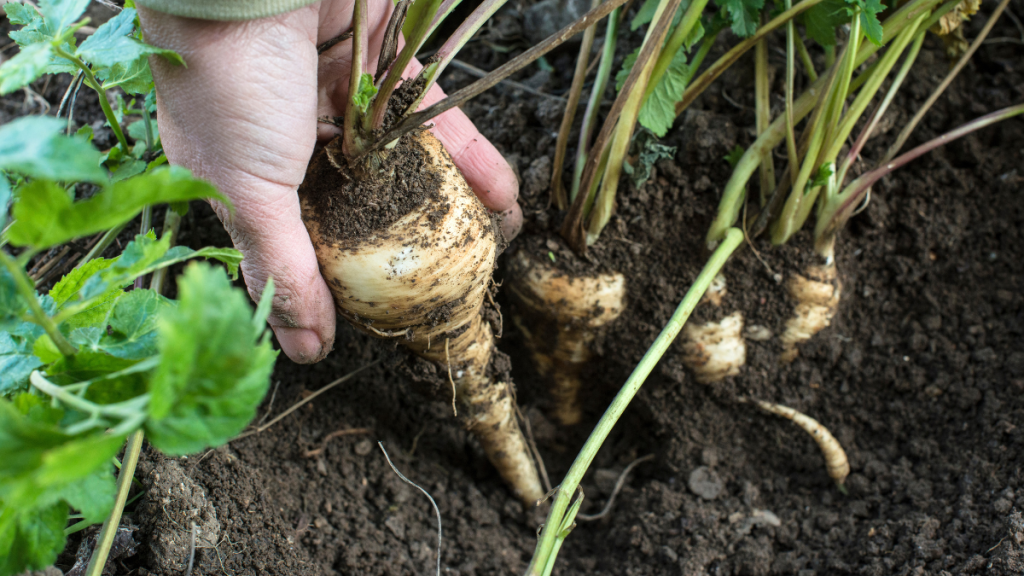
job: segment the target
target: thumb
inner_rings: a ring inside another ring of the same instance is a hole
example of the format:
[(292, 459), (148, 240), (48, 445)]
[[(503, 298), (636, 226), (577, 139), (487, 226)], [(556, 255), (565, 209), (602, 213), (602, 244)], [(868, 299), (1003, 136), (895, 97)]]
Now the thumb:
[(271, 315), (268, 320), (284, 353), (296, 363), (312, 363), (323, 359), (332, 350), (335, 333), (335, 312), (332, 296), (320, 273), (316, 256), (306, 229), (301, 219), (299, 203), (294, 188), (263, 181), (247, 183), (246, 202), (237, 204), (233, 213), (222, 205), (214, 205), (236, 248), (245, 254), (241, 266), (247, 288), (252, 298), (258, 301), (270, 277), (275, 281)]

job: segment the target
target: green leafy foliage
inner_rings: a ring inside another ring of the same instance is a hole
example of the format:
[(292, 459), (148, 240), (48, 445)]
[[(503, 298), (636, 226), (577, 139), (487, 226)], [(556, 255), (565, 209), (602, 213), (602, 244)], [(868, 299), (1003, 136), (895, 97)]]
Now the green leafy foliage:
[(377, 89), (374, 85), (372, 74), (363, 73), (360, 77), (358, 91), (353, 97), (353, 101), (361, 113), (365, 113), (374, 96), (376, 95)]
[(829, 184), (830, 180), (834, 173), (833, 166), (831, 163), (824, 163), (819, 168), (807, 184), (805, 189), (805, 193), (809, 192), (814, 189)]
[(39, 397), (23, 393), (12, 402), (0, 398), (0, 559), (0, 574), (13, 574), (29, 568), (42, 568), (51, 563), (64, 546), (64, 530), (71, 506), (91, 522), (101, 521), (112, 506), (115, 488), (111, 463), (125, 437), (100, 433), (77, 436), (65, 433), (59, 427), (60, 412), (47, 409)]
[(13, 245), (44, 248), (63, 243), (73, 238), (90, 234), (122, 224), (135, 216), (145, 205), (205, 198), (227, 201), (210, 183), (196, 179), (184, 168), (173, 166), (162, 168), (109, 186), (88, 200), (74, 203), (63, 189), (48, 181), (36, 180), (22, 188), (13, 210), (16, 221), (9, 230), (9, 240)]
[[(6, 256), (0, 271), (0, 576), (49, 566), (64, 547), (69, 511), (76, 510), (86, 523), (98, 523), (110, 514), (115, 493), (112, 459), (130, 432), (145, 428), (156, 445), (178, 454), (224, 443), (247, 425), (267, 388), (275, 357), (265, 325), (273, 291), (271, 286), (254, 315), (245, 292), (232, 287), (228, 277), (236, 278), (242, 254), (232, 249), (175, 247), (151, 233), (135, 237), (116, 258), (90, 260), (66, 274), (45, 296), (26, 289), (32, 283), (18, 261)], [(125, 224), (147, 205), (166, 203), (183, 215), (191, 199), (212, 198), (227, 202), (210, 184), (193, 178), (186, 169), (167, 166), (166, 155), (147, 162), (144, 153), (159, 152), (159, 136), (154, 119), (134, 121), (126, 129), (134, 140), (101, 153), (91, 143), (93, 130), (84, 127), (73, 137), (62, 136), (63, 120), (31, 116), (0, 126), (0, 228), (6, 224), (10, 199), (15, 198), (5, 239), (12, 244), (40, 250)], [(119, 130), (126, 116), (153, 116), (156, 98), (146, 57), (156, 54), (181, 64), (180, 56), (143, 43), (133, 2), (77, 46), (74, 35), (89, 0), (39, 0), (39, 11), (29, 5), (10, 4), (5, 7), (10, 22), (23, 27), (10, 33), (23, 50), (0, 67), (0, 90), (10, 92), (45, 74), (86, 69), (86, 84), (106, 99), (105, 89), (119, 87), (128, 93), (146, 94), (144, 99), (117, 98), (116, 111), (105, 107), (110, 125)], [(218, 260), (224, 267), (192, 266), (179, 285), (181, 304), (150, 290), (128, 288), (134, 281), (159, 269), (199, 257)], [(360, 92), (372, 99), (372, 82)]]
[(633, 146), (640, 149), (635, 155), (637, 159), (635, 165), (625, 162), (623, 166), (624, 171), (630, 176), (635, 187), (639, 187), (650, 178), (651, 172), (656, 162), (662, 159), (672, 159), (675, 155), (676, 147), (668, 146), (658, 143), (652, 132), (640, 131), (634, 139)]
[(107, 173), (100, 165), (101, 153), (86, 139), (78, 136), (68, 137), (61, 134), (66, 122), (53, 117), (30, 116), (17, 119), (0, 127), (0, 169), (36, 178), (60, 181), (83, 181), (95, 183), (105, 183), (108, 179)]
[(751, 36), (755, 33), (758, 26), (760, 12), (764, 6), (764, 0), (715, 0), (716, 4), (727, 12), (732, 30), (739, 37), (747, 37)]
[(877, 46), (881, 46), (883, 39), (883, 29), (878, 16), (880, 12), (884, 11), (885, 7), (880, 0), (851, 0), (851, 3), (860, 9), (860, 18), (862, 30), (868, 39)]
[(82, 15), (89, 0), (54, 0), (40, 3), (40, 13), (28, 6), (15, 4), (6, 8), (10, 21), (24, 27), (9, 34), (23, 49), (0, 68), (0, 94), (5, 94), (25, 86), (46, 73), (72, 72), (89, 64), (93, 73), (103, 84), (102, 88), (108, 90), (118, 86), (129, 94), (149, 92), (154, 82), (146, 59), (149, 55), (159, 55), (177, 64), (184, 64), (179, 54), (147, 44), (141, 40), (136, 10), (126, 7), (119, 14), (102, 25), (76, 49), (71, 32), (81, 24), (74, 24)]
[(664, 137), (672, 126), (676, 117), (675, 106), (683, 94), (691, 76), (691, 71), (687, 61), (686, 53), (680, 50), (675, 56), (659, 82), (642, 106), (639, 115), (639, 123), (659, 137)]
[(802, 17), (806, 30), (807, 36), (822, 46), (832, 46), (836, 44), (836, 29), (840, 26), (850, 23), (858, 12), (863, 33), (876, 45), (881, 45), (882, 39), (882, 27), (877, 15), (885, 9), (880, 0), (825, 0), (804, 13)]
[(802, 17), (807, 36), (822, 46), (834, 46), (836, 42), (836, 28), (849, 23), (853, 17), (846, 0), (825, 0), (805, 12)]
[[(150, 390), (152, 396), (146, 428), (147, 435), (154, 446), (170, 454), (188, 453), (224, 443), (239, 432), (254, 417), (256, 407), (267, 391), (271, 371), (277, 354), (271, 347), (264, 323), (270, 307), (262, 302), (256, 316), (252, 318), (247, 296), (231, 287), (225, 276), (205, 265), (196, 263), (189, 266), (178, 282), (179, 305), (161, 316), (158, 328), (161, 362), (154, 375)], [(197, 324), (204, 324), (204, 338), (196, 338)], [(272, 289), (264, 292), (264, 300), (268, 299)]]
[(746, 150), (741, 146), (737, 144), (728, 154), (722, 158), (734, 169), (744, 154)]

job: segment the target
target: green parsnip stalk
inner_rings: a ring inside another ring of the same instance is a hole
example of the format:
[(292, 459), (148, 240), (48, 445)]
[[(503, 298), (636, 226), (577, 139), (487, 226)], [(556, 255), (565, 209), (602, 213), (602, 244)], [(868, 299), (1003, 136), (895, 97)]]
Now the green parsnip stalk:
[[(746, 184), (757, 169), (764, 151), (773, 149), (782, 142), (786, 135), (785, 117), (780, 117), (748, 148), (734, 168), (729, 180), (724, 187), (717, 214), (707, 234), (707, 243), (711, 249), (724, 237), (725, 233), (737, 220), (744, 200)], [(891, 41), (920, 14), (931, 11), (941, 0), (916, 0), (901, 7), (883, 22), (883, 45)], [(793, 104), (792, 122), (797, 123), (814, 109), (814, 105), (829, 77), (827, 73), (818, 78)], [(860, 66), (880, 48), (873, 43), (865, 43), (860, 47), (855, 66)], [(872, 76), (874, 66), (864, 71), (850, 85), (850, 92), (857, 90)], [(960, 0), (951, 0), (935, 11), (934, 18), (953, 9)], [(928, 26), (931, 19), (923, 26)]]
[(589, 437), (557, 490), (535, 552), (527, 571), (527, 576), (539, 576), (550, 571), (557, 541), (566, 528), (572, 525), (575, 510), (568, 510), (571, 498), (604, 441), (643, 383), (672, 343), (714, 279), (732, 254), (743, 243), (743, 232), (733, 227), (726, 235), (690, 288), (672, 316), (611, 403)]

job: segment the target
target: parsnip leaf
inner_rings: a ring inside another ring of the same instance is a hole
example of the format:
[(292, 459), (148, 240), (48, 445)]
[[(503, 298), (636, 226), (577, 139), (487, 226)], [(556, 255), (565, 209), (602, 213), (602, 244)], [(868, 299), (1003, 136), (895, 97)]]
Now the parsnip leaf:
[(119, 86), (129, 93), (146, 93), (152, 80), (145, 58), (150, 55), (159, 55), (176, 64), (183, 65), (184, 61), (178, 53), (149, 45), (134, 37), (137, 21), (137, 15), (134, 9), (127, 8), (100, 27), (85, 41), (77, 51), (77, 55), (94, 66), (106, 89)]
[(32, 371), (44, 364), (33, 352), (33, 344), (43, 333), (42, 328), (27, 322), (23, 322), (13, 330), (0, 332), (0, 397), (7, 396), (24, 390), (27, 386), (28, 378)]
[(753, 35), (758, 27), (760, 11), (764, 6), (764, 0), (715, 0), (717, 5), (727, 11), (731, 25), (731, 29), (736, 35), (744, 38)]
[(360, 76), (358, 90), (353, 99), (360, 112), (365, 113), (370, 103), (378, 91), (374, 84), (372, 75), (364, 73)]
[(85, 138), (79, 136), (67, 137), (61, 133), (65, 126), (65, 121), (53, 117), (39, 116), (28, 116), (20, 118), (0, 127), (0, 170), (14, 172), (35, 178), (63, 181), (83, 181), (95, 183), (105, 183), (108, 178), (106, 171), (100, 166), (101, 153)]
[(635, 138), (633, 145), (640, 148), (635, 166), (626, 161), (623, 166), (624, 171), (630, 176), (634, 186), (639, 187), (649, 179), (653, 168), (656, 162), (662, 159), (670, 159), (674, 157), (677, 147), (668, 146), (658, 143), (654, 135), (649, 132), (640, 131)]
[(175, 166), (161, 168), (109, 186), (88, 200), (73, 203), (64, 190), (50, 182), (36, 180), (24, 187), (14, 208), (15, 222), (9, 230), (9, 240), (13, 245), (44, 248), (65, 242), (73, 238), (105, 230), (130, 220), (146, 205), (211, 197), (226, 202), (225, 198), (209, 183), (193, 178), (187, 169)]
[(0, 95), (5, 95), (22, 88), (34, 81), (45, 73), (50, 65), (53, 54), (53, 47), (48, 43), (38, 43), (23, 48), (12, 58), (0, 66)]
[(744, 154), (746, 150), (741, 146), (737, 144), (728, 154), (722, 158), (734, 169)]
[(65, 546), (64, 528), (68, 521), (69, 510), (67, 505), (59, 502), (46, 507), (35, 509), (20, 510), (0, 498), (0, 576), (19, 574), (27, 570), (41, 570), (50, 565)]
[(871, 42), (878, 46), (882, 46), (883, 34), (883, 29), (878, 17), (879, 12), (884, 11), (885, 7), (880, 0), (851, 0), (852, 4), (860, 8), (860, 19), (863, 32)]
[(114, 287), (125, 287), (137, 278), (174, 264), (201, 257), (218, 260), (225, 264), (230, 275), (236, 279), (242, 256), (237, 250), (226, 248), (205, 247), (197, 251), (184, 246), (169, 247), (169, 239), (165, 238), (157, 240), (152, 232), (146, 235), (138, 235), (112, 264), (86, 281), (81, 288), (82, 299), (89, 299), (104, 293)]
[[(153, 376), (150, 386), (151, 399), (146, 427), (147, 436), (156, 448), (171, 454), (183, 454), (224, 443), (240, 432), (253, 417), (257, 406), (266, 392), (276, 353), (271, 347), (265, 325), (267, 306), (261, 306), (259, 315), (254, 316), (246, 294), (232, 287), (223, 273), (205, 264), (193, 263), (178, 280), (179, 305), (162, 311), (158, 323), (159, 345), (161, 361)], [(263, 298), (272, 298), (272, 290), (265, 290)]]
[(834, 46), (836, 42), (836, 28), (850, 22), (852, 14), (845, 0), (823, 0), (822, 2), (814, 6), (805, 12), (802, 17), (808, 37), (823, 46)]
[(675, 106), (684, 93), (690, 74), (686, 53), (681, 49), (675, 56), (659, 82), (642, 106), (639, 115), (639, 123), (659, 137), (664, 137), (673, 124), (676, 117)]

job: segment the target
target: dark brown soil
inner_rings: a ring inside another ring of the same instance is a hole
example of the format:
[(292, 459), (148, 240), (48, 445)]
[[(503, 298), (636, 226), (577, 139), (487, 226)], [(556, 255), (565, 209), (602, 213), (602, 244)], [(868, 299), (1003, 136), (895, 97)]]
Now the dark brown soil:
[[(876, 186), (869, 209), (853, 219), (837, 245), (844, 299), (833, 325), (804, 346), (794, 364), (779, 366), (773, 342), (748, 342), (748, 364), (740, 375), (710, 387), (696, 384), (681, 364), (678, 344), (667, 353), (604, 445), (583, 484), (589, 514), (602, 508), (621, 469), (645, 453), (656, 457), (633, 470), (608, 517), (578, 526), (563, 546), (555, 574), (901, 574), (1019, 574), (1024, 572), (1024, 210), (1024, 122), (1018, 118), (977, 133), (928, 155)], [(195, 525), (209, 528), (210, 547), (197, 546), (194, 574), (426, 574), (435, 570), (436, 522), (428, 499), (394, 475), (375, 442), (381, 441), (399, 470), (434, 496), (444, 525), (442, 564), (449, 575), (522, 573), (533, 551), (539, 515), (523, 513), (472, 438), (455, 424), (449, 405), (415, 393), (393, 350), (341, 325), (334, 354), (317, 366), (299, 366), (280, 359), (263, 413), (273, 415), (345, 373), (384, 359), (267, 430), (213, 452), (175, 461), (147, 452), (139, 476), (149, 492), (130, 510), (143, 538), (138, 554), (125, 565), (160, 574), (181, 574), (182, 537)], [(519, 397), (554, 483), (562, 477), (605, 406), (675, 308), (707, 257), (702, 239), (730, 170), (722, 156), (752, 141), (751, 64), (746, 58), (696, 103), (666, 139), (678, 154), (660, 162), (648, 184), (621, 187), (618, 211), (593, 257), (627, 274), (630, 307), (604, 340), (602, 360), (589, 369), (584, 424), (561, 430), (542, 416), (545, 398), (519, 334), (508, 321), (500, 348), (511, 356)], [(465, 108), (521, 175), (526, 228), (520, 246), (557, 228), (560, 215), (548, 211), (544, 188), (561, 111), (560, 102), (501, 87)], [(1007, 42), (985, 45), (927, 117), (907, 148), (987, 112), (1024, 100), (1021, 45)], [(799, 236), (792, 247), (745, 249), (727, 267), (731, 307), (743, 309), (749, 322), (776, 331), (792, 307), (776, 279), (807, 255), (808, 238)], [(736, 401), (749, 395), (793, 406), (826, 424), (847, 449), (852, 469), (845, 496), (832, 485), (814, 442), (794, 425)], [(871, 141), (864, 156), (875, 160), (947, 71), (940, 42), (931, 38), (890, 114), (889, 130)], [(229, 243), (209, 208), (196, 203), (181, 233), (189, 245)], [(565, 90), (569, 78), (531, 68), (516, 79), (549, 93)], [(518, 15), (500, 17), (490, 45), (516, 46)], [(480, 42), (463, 55), (476, 65), (491, 70), (506, 57)], [(572, 74), (572, 53), (550, 55), (554, 69)], [(1005, 17), (991, 36), (1014, 39), (1020, 33)], [(471, 79), (452, 72), (448, 90)], [(986, 19), (979, 15), (967, 31), (971, 38)], [(1024, 1), (1013, 0), (1011, 10), (1024, 15)]]
[[(373, 163), (371, 168), (355, 172), (365, 173), (368, 177), (356, 179), (341, 152), (341, 136), (316, 152), (299, 193), (311, 209), (304, 212), (316, 221), (326, 238), (341, 239), (363, 238), (385, 229), (428, 199), (439, 201), (440, 176), (431, 169), (424, 149), (415, 139), (404, 138), (391, 150), (371, 154), (366, 161)], [(358, 159), (358, 168), (365, 168)]]

